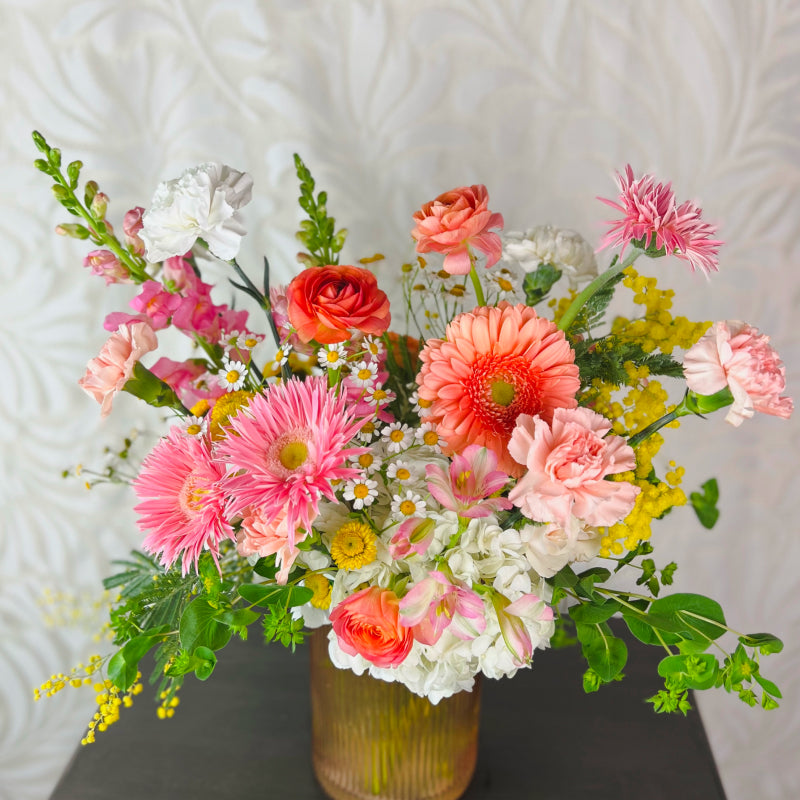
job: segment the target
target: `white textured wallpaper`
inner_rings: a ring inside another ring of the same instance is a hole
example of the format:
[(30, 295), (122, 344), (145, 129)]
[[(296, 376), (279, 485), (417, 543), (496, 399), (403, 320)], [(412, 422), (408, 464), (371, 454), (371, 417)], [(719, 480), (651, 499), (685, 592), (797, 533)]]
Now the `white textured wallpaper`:
[[(282, 279), (294, 274), (297, 189), (291, 155), (299, 151), (329, 196), (329, 210), (350, 232), (346, 261), (381, 250), (388, 257), (378, 274), (386, 284), (411, 250), (410, 215), (421, 203), (454, 186), (483, 182), (510, 230), (551, 222), (598, 241), (607, 211), (594, 197), (614, 195), (613, 172), (628, 163), (674, 184), (678, 198), (698, 200), (725, 240), (719, 273), (707, 282), (673, 258), (645, 264), (676, 289), (675, 311), (697, 319), (743, 318), (767, 332), (786, 363), (789, 393), (799, 398), (800, 180), (800, 3), (787, 0), (584, 0), (335, 0), (4, 0), (0, 7), (0, 582), (0, 800), (44, 800), (76, 746), (93, 708), (93, 695), (70, 690), (34, 706), (31, 687), (97, 650), (91, 606), (110, 561), (139, 543), (126, 492), (62, 479), (60, 471), (78, 462), (103, 466), (104, 446), (117, 447), (132, 427), (153, 428), (159, 419), (133, 403), (118, 402), (107, 422), (76, 382), (107, 336), (100, 325), (105, 311), (124, 307), (132, 290), (115, 286), (111, 292), (80, 266), (86, 247), (52, 233), (65, 218), (50, 195), (47, 179), (33, 170), (30, 131), (37, 127), (111, 197), (109, 219), (119, 223), (127, 208), (148, 203), (156, 184), (203, 160), (220, 160), (252, 174), (256, 189), (246, 215), (250, 232), (238, 261), (258, 274), (265, 253)], [(734, 430), (719, 417), (687, 420), (664, 448), (687, 466), (687, 490), (715, 474), (720, 481), (722, 518), (714, 530), (706, 532), (686, 509), (659, 524), (655, 539), (657, 560), (678, 559), (677, 588), (702, 590), (723, 603), (729, 622), (742, 631), (771, 630), (788, 641), (784, 654), (769, 658), (764, 671), (784, 689), (783, 708), (771, 713), (747, 708), (731, 695), (705, 693), (701, 711), (730, 800), (793, 800), (800, 796), (800, 602), (800, 549), (796, 510), (800, 422), (759, 417)], [(74, 616), (62, 602), (56, 626), (47, 626), (40, 598), (45, 588), (82, 610)]]

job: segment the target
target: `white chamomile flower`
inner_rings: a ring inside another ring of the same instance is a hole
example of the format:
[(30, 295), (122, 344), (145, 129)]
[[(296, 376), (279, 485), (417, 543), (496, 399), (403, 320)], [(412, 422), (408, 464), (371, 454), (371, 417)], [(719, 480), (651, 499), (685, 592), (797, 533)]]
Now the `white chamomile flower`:
[(391, 505), (391, 513), (398, 517), (424, 516), (427, 509), (426, 503), (420, 495), (410, 490), (402, 494), (394, 494)]
[(380, 405), (385, 405), (393, 401), (396, 397), (395, 393), (381, 385), (380, 384), (367, 392), (366, 399), (370, 402)]
[(231, 348), (237, 346), (237, 342), (240, 332), (236, 329), (229, 331), (220, 331), (219, 344), (226, 348)]
[(186, 435), (189, 436), (199, 438), (203, 436), (206, 431), (208, 426), (207, 419), (204, 417), (190, 416), (183, 421), (183, 428)]
[(442, 446), (446, 446), (446, 442), (440, 437), (433, 423), (425, 422), (418, 427), (415, 432), (415, 438), (420, 445), (425, 445), (433, 449), (434, 453), (442, 453)]
[(355, 510), (360, 510), (372, 504), (377, 499), (377, 482), (367, 478), (349, 480), (345, 487), (343, 494), (344, 499), (352, 502)]
[(218, 375), (219, 384), (229, 392), (237, 391), (243, 388), (246, 378), (247, 372), (247, 368), (245, 364), (239, 361), (232, 361), (227, 359), (223, 359), (223, 366), (222, 370)]
[(370, 450), (367, 451), (358, 455), (350, 457), (349, 461), (356, 466), (364, 470), (366, 474), (370, 474), (380, 469), (383, 461)]
[(427, 413), (432, 404), (432, 402), (419, 397), (418, 389), (416, 390), (409, 396), (409, 401), (412, 405), (412, 410), (422, 418)]
[(377, 431), (376, 423), (368, 419), (361, 427), (357, 435), (361, 441), (367, 443), (371, 442)]
[(399, 422), (395, 422), (383, 428), (381, 438), (386, 444), (388, 453), (399, 453), (406, 449), (412, 444), (414, 436), (413, 432), (408, 425)]
[(345, 362), (345, 349), (343, 343), (335, 343), (322, 348), (317, 352), (317, 361), (322, 369), (341, 369)]
[(370, 358), (377, 359), (384, 351), (384, 346), (382, 342), (379, 338), (372, 336), (366, 336), (363, 342), (364, 349)]
[(288, 343), (283, 343), (277, 350), (273, 359), (272, 364), (274, 367), (279, 368), (287, 362), (292, 349), (292, 346)]
[(387, 478), (395, 481), (402, 486), (408, 486), (414, 483), (418, 476), (412, 465), (407, 461), (401, 459), (397, 459), (389, 464), (387, 471)]
[(513, 273), (509, 268), (502, 267), (490, 274), (489, 278), (500, 298), (504, 298), (515, 295), (520, 291), (521, 285), (519, 277)]
[(253, 349), (265, 339), (264, 335), (245, 331), (241, 334), (237, 334), (235, 342), (236, 347), (241, 350), (245, 349), (249, 350)]
[(363, 387), (371, 389), (376, 381), (378, 365), (373, 362), (360, 361), (351, 371), (350, 376), (357, 384)]

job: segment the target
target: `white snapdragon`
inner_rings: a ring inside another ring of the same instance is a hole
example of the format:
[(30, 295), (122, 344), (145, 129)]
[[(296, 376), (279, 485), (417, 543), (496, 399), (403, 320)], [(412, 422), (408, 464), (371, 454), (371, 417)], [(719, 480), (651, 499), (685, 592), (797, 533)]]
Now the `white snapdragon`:
[(583, 237), (573, 230), (556, 228), (550, 225), (541, 225), (523, 232), (508, 232), (504, 235), (503, 258), (507, 263), (516, 264), (527, 272), (535, 271), (541, 263), (551, 263), (565, 274), (573, 288), (584, 280), (590, 280), (598, 275), (598, 269), (593, 250)]
[(202, 238), (214, 255), (223, 260), (230, 260), (237, 255), (245, 229), (242, 223), (240, 209), (250, 201), (253, 181), (249, 175), (217, 163), (209, 162), (187, 170), (178, 178), (161, 183), (157, 188), (148, 209), (143, 216), (143, 226), (139, 234), (145, 245), (147, 258), (150, 262), (158, 262), (189, 251), (198, 238)]

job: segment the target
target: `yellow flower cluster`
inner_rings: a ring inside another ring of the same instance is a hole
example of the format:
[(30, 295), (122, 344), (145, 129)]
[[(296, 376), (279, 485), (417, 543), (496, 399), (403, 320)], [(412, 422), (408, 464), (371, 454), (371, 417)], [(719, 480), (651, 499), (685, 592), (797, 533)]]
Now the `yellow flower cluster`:
[(172, 718), (175, 713), (175, 708), (179, 705), (180, 699), (176, 696), (174, 691), (165, 690), (161, 692), (159, 697), (161, 702), (157, 709), (157, 717), (160, 719), (165, 719)]
[(658, 289), (656, 279), (642, 276), (631, 266), (624, 271), (623, 285), (634, 292), (634, 303), (644, 306), (645, 312), (643, 317), (633, 320), (617, 316), (612, 325), (612, 333), (618, 341), (636, 341), (645, 352), (652, 352), (657, 349), (666, 354), (671, 354), (674, 348), (688, 349), (703, 335), (711, 323), (707, 322), (694, 323), (682, 316), (673, 317), (670, 311), (675, 291)]
[(34, 702), (44, 697), (52, 697), (66, 687), (78, 688), (91, 685), (96, 693), (98, 708), (89, 724), (86, 735), (81, 741), (82, 746), (95, 742), (96, 731), (103, 732), (119, 719), (119, 710), (121, 706), (130, 707), (133, 702), (132, 697), (142, 692), (141, 673), (137, 672), (136, 680), (127, 693), (123, 693), (109, 680), (95, 681), (91, 676), (101, 668), (103, 658), (98, 655), (91, 655), (88, 665), (79, 664), (66, 675), (60, 673), (52, 675), (50, 679), (42, 683), (39, 687), (34, 689)]

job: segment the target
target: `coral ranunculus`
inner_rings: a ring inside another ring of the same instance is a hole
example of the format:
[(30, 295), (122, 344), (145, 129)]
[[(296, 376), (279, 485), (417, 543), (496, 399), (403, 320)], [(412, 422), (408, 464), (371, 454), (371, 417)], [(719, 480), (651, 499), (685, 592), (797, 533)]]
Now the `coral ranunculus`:
[(347, 265), (331, 265), (307, 268), (294, 278), (287, 288), (287, 311), (289, 320), (296, 330), (302, 342), (307, 343), (314, 340), (322, 344), (330, 344), (348, 341), (354, 329), (368, 335), (380, 336), (388, 329), (391, 319), (389, 300), (384, 292), (378, 288), (376, 278), (368, 269)]
[(342, 651), (350, 655), (359, 655), (379, 667), (395, 667), (405, 659), (414, 642), (412, 630), (401, 624), (399, 614), (399, 600), (391, 590), (373, 586), (355, 593), (338, 604), (330, 614), (330, 621)]
[(497, 307), (483, 307), (456, 316), (446, 329), (446, 339), (429, 339), (420, 355), (423, 365), (418, 375), (419, 397), (431, 404), (423, 419), (436, 425), (436, 431), (447, 444), (446, 453), (460, 453), (469, 445), (483, 446), (494, 452), (498, 459), (497, 468), (515, 477), (522, 475), (525, 468), (508, 454), (507, 445), (519, 414), (540, 415), (549, 422), (556, 408), (574, 408), (577, 404), (575, 397), (580, 385), (578, 368), (574, 362), (574, 353), (563, 334), (551, 321), (539, 317), (533, 308), (501, 302)]
[(412, 237), (417, 240), (417, 253), (438, 252), (446, 255), (442, 266), (449, 274), (464, 275), (470, 273), (471, 263), (468, 248), (473, 247), (486, 255), (486, 266), (490, 267), (498, 261), (502, 252), (502, 244), (498, 234), (489, 231), (493, 228), (503, 228), (504, 221), (501, 214), (491, 212), (488, 208), (488, 193), (484, 185), (475, 185), (468, 187), (460, 187), (440, 195), (434, 200), (424, 204), (413, 216), (417, 226), (412, 230)]

